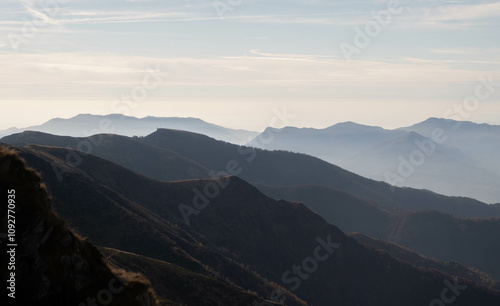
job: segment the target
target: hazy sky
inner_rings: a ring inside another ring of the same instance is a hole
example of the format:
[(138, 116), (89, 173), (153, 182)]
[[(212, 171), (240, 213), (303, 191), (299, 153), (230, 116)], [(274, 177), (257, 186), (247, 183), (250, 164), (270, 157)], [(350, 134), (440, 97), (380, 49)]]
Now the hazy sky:
[[(449, 1), (425, 0), (403, 1), (243, 0), (105, 0), (29, 0), (24, 1), (2, 0), (0, 4), (0, 129), (40, 124), (54, 117), (70, 117), (80, 113), (106, 114), (117, 112), (135, 116), (192, 116), (229, 127), (260, 130), (269, 125), (277, 109), (296, 115), (289, 125), (325, 127), (344, 120), (391, 128), (412, 124), (430, 117), (446, 116), (500, 125), (500, 88), (480, 88), (477, 101), (469, 97), (467, 107), (457, 116), (466, 96), (475, 96), (479, 78), (500, 82), (500, 1)], [(137, 97), (129, 105), (126, 95)]]

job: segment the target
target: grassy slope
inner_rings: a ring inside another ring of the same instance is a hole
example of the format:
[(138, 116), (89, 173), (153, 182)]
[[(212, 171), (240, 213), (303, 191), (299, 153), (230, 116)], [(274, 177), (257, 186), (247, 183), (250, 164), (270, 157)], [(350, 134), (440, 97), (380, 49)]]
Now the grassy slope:
[(255, 293), (251, 293), (219, 281), (215, 280), (204, 275), (198, 274), (167, 262), (109, 248), (100, 248), (108, 261), (118, 267), (148, 275), (159, 297), (173, 302), (177, 305), (233, 305), (238, 306), (251, 305), (253, 301), (262, 302), (262, 298), (258, 297)]

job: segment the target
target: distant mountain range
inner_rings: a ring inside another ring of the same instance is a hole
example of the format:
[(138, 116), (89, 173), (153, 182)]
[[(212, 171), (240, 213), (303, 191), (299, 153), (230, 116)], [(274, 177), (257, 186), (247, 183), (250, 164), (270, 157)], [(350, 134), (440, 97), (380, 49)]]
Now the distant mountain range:
[[(281, 150), (272, 151), (234, 144), (192, 132), (160, 128), (145, 136), (131, 137), (104, 133), (86, 137), (58, 136), (43, 132), (27, 131), (3, 137), (0, 146), (15, 150), (41, 175), (51, 195), (55, 212), (82, 235), (97, 245), (106, 260), (94, 265), (144, 273), (143, 287), (159, 305), (277, 305), (269, 301), (278, 296), (289, 305), (426, 305), (439, 296), (446, 285), (457, 281), (470, 289), (453, 303), (457, 305), (498, 305), (500, 300), (500, 269), (498, 265), (500, 254), (500, 204), (487, 204), (471, 198), (445, 196), (425, 189), (391, 186), (385, 182), (368, 179), (313, 156)], [(475, 156), (472, 147), (463, 150), (453, 132), (445, 130), (440, 119), (429, 119), (434, 127), (426, 137), (413, 130), (388, 130), (349, 123), (336, 125), (318, 135), (317, 130), (288, 128), (271, 132), (278, 144), (296, 134), (313, 149), (316, 136), (343, 148), (356, 148), (359, 152), (340, 151), (329, 154), (347, 161), (357, 159), (361, 168), (374, 172), (382, 170), (401, 155), (416, 158), (414, 146), (429, 158), (417, 167), (408, 179), (424, 174), (455, 176), (461, 190), (477, 184), (483, 194), (497, 186), (484, 184), (485, 173), (490, 173), (494, 182), (496, 169), (483, 170), (476, 159), (480, 152), (486, 160), (489, 156), (480, 149)], [(318, 245), (330, 245), (329, 260), (315, 260), (314, 269), (310, 250), (315, 250)], [(483, 134), (484, 143), (495, 140), (496, 133)], [(0, 161), (0, 172), (10, 168), (10, 164)], [(5, 190), (5, 184), (0, 181), (0, 190)], [(459, 123), (444, 120), (447, 125)], [(471, 130), (479, 128), (473, 124)]]
[[(151, 282), (161, 305), (274, 305), (263, 300), (274, 297), (288, 305), (426, 305), (442, 298), (442, 292), (454, 289), (455, 305), (499, 305), (500, 292), (490, 289), (496, 286), (494, 279), (489, 275), (471, 270), (463, 266), (430, 261), (393, 246), (377, 244), (369, 239), (363, 239), (363, 244), (348, 236), (302, 204), (271, 199), (246, 182), (234, 176), (172, 182), (159, 182), (135, 173), (109, 161), (71, 149), (51, 146), (30, 145), (23, 147), (13, 147), (30, 165), (40, 172), (51, 194), (54, 210), (82, 235), (98, 245), (108, 264), (133, 271), (141, 271)], [(224, 147), (228, 144), (185, 132), (160, 130), (143, 141), (165, 145), (172, 141), (179, 150), (181, 146), (173, 136), (197, 139), (195, 150), (210, 150), (203, 142)], [(20, 184), (32, 186), (26, 175), (16, 170), (18, 162), (8, 163), (0, 155), (0, 169), (16, 175)], [(179, 206), (183, 203), (199, 210), (187, 225)], [(22, 206), (34, 203), (24, 195), (30, 195), (36, 199), (40, 194), (19, 187)], [(275, 152), (258, 151), (254, 161), (267, 160), (272, 156), (284, 157)], [(81, 294), (98, 295), (98, 289), (84, 285)], [(34, 211), (29, 215), (45, 222), (44, 215)], [(68, 156), (80, 156), (80, 163), (69, 163)], [(49, 244), (44, 252), (52, 252), (60, 247)], [(47, 298), (51, 301), (59, 296), (48, 290)], [(28, 222), (27, 213), (19, 216), (21, 223)], [(28, 292), (26, 297), (36, 302), (37, 296)], [(287, 153), (285, 160), (302, 155)], [(202, 191), (208, 203), (194, 190)], [(2, 182), (12, 182), (2, 174)], [(217, 156), (210, 155), (208, 159), (218, 160)], [(89, 262), (90, 272), (96, 266)], [(204, 160), (203, 166), (207, 166), (210, 161)], [(60, 265), (57, 260), (51, 269)], [(184, 148), (190, 147), (188, 138)]]
[(445, 144), (458, 149), (465, 154), (473, 159), (475, 163), (498, 174), (500, 171), (500, 165), (498, 152), (500, 152), (500, 125), (479, 124), (465, 121), (457, 121), (446, 119), (431, 118), (425, 121), (400, 130), (416, 132), (425, 137), (432, 138), (432, 133), (437, 129), (443, 130), (446, 138)]
[[(500, 256), (500, 249), (497, 242), (500, 238), (500, 218), (472, 218), (459, 218), (438, 210), (407, 210), (395, 209), (381, 206), (352, 194), (347, 194), (334, 189), (316, 185), (302, 186), (270, 186), (256, 185), (261, 191), (273, 198), (302, 202), (309, 208), (322, 216), (326, 221), (337, 226), (345, 232), (356, 232), (397, 244), (429, 257), (445, 261), (456, 261), (492, 274), (495, 278), (500, 279), (500, 269), (497, 263), (496, 256)], [(472, 205), (468, 208), (473, 210)]]
[[(444, 119), (431, 118), (423, 122), (406, 128), (390, 130), (348, 122), (334, 125), (324, 129), (319, 129), (287, 127), (280, 129), (269, 128), (251, 141), (247, 145), (273, 150), (285, 150), (312, 155), (366, 177), (400, 186), (405, 186), (430, 190), (446, 195), (471, 197), (489, 203), (500, 203), (500, 158), (498, 154), (500, 150), (500, 126), (462, 122)], [(258, 140), (272, 134), (272, 140), (264, 143)]]
[[(174, 129), (201, 134), (230, 143), (274, 150), (284, 150), (311, 155), (368, 178), (386, 182), (392, 185), (426, 189), (445, 195), (471, 197), (487, 203), (500, 203), (500, 164), (498, 154), (500, 147), (500, 126), (433, 118), (412, 126), (391, 130), (349, 122), (340, 123), (324, 129), (286, 127), (279, 129), (269, 127), (261, 133), (243, 130), (235, 130), (212, 124), (196, 118), (168, 118), (152, 117), (138, 118), (115, 114), (105, 116), (84, 114), (68, 119), (53, 119), (41, 125), (19, 129), (13, 128), (0, 132), (0, 138), (26, 131), (37, 131), (62, 136), (85, 137), (97, 134), (113, 134), (131, 137), (136, 136), (141, 137), (149, 135), (158, 129)], [(441, 138), (436, 142), (433, 138), (433, 131), (441, 131)]]
[[(161, 129), (143, 138), (134, 138), (112, 135), (99, 135), (87, 138), (62, 137), (38, 132), (25, 132), (3, 138), (2, 142), (18, 146), (44, 145), (65, 148), (78, 148), (83, 143), (94, 144), (91, 154), (101, 157), (153, 179), (164, 181), (211, 178), (233, 174), (247, 180), (267, 195), (277, 200), (282, 199), (301, 202), (334, 225), (347, 232), (357, 232), (403, 245), (424, 255), (447, 261), (458, 261), (500, 277), (496, 259), (500, 254), (495, 242), (499, 237), (496, 229), (500, 223), (500, 205), (490, 205), (468, 198), (443, 196), (429, 191), (407, 188), (391, 188), (388, 184), (367, 179), (316, 158), (302, 154), (282, 151), (269, 151), (234, 145), (216, 140), (203, 135), (180, 131)], [(84, 167), (85, 153), (71, 150), (58, 158), (64, 161), (51, 175), (60, 175), (60, 180), (65, 180), (66, 168), (73, 166), (79, 169)], [(459, 218), (493, 218), (489, 221)], [(115, 179), (111, 175), (102, 179)], [(441, 245), (449, 245), (445, 250)], [(489, 249), (481, 249), (487, 245)]]
[(119, 114), (101, 115), (82, 114), (68, 119), (55, 118), (50, 120), (42, 125), (23, 128), (10, 128), (6, 130), (0, 131), (0, 137), (22, 132), (25, 131), (38, 131), (62, 136), (85, 137), (97, 134), (110, 133), (127, 136), (145, 136), (153, 132), (159, 128), (164, 128), (182, 130), (205, 134), (216, 139), (237, 144), (243, 144), (247, 142), (258, 134), (257, 132), (231, 129), (209, 123), (197, 118), (161, 117), (154, 117), (150, 116), (143, 118), (138, 118)]
[[(104, 158), (154, 179), (165, 181), (188, 179), (208, 178), (225, 174), (234, 174), (252, 183), (276, 186), (319, 185), (358, 195), (380, 205), (408, 209), (435, 209), (461, 217), (489, 217), (500, 216), (500, 205), (487, 205), (474, 199), (453, 197), (447, 197), (427, 191), (404, 188), (393, 188), (387, 183), (367, 179), (317, 158), (303, 154), (290, 152), (261, 150), (232, 144), (216, 140), (207, 136), (184, 131), (161, 129), (143, 138), (134, 138), (111, 135), (98, 135), (86, 138), (62, 137), (39, 132), (25, 132), (1, 138), (0, 142), (18, 146), (23, 146), (32, 144), (80, 149), (81, 154), (67, 157), (69, 164), (78, 163), (79, 156), (88, 153)], [(141, 155), (144, 159), (133, 158)]]

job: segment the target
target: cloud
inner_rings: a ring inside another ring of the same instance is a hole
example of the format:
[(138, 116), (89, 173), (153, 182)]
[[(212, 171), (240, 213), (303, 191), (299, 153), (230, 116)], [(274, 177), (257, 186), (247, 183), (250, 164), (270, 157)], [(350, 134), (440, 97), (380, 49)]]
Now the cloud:
[(427, 59), (408, 57), (404, 57), (404, 60), (408, 62), (423, 63), (432, 63), (436, 64), (453, 63), (458, 63), (479, 64), (485, 64), (489, 65), (496, 64), (496, 65), (500, 64), (500, 60), (491, 61), (483, 60), (462, 60), (440, 59)]
[(429, 15), (429, 19), (436, 21), (453, 21), (476, 20), (481, 20), (498, 17), (500, 16), (500, 1), (495, 3), (480, 4), (466, 5), (457, 5), (441, 7), (428, 11)]
[[(60, 25), (60, 24), (56, 19), (52, 18), (54, 16), (48, 16), (50, 15), (42, 11), (35, 9), (32, 5), (28, 4), (24, 4), (24, 6), (29, 14), (33, 17), (33, 20), (41, 20), (44, 26), (45, 25)], [(55, 14), (56, 13), (52, 14), (55, 15)]]
[[(478, 76), (493, 73), (498, 74), (492, 66), (490, 71), (481, 67), (468, 69), (453, 67), (454, 61), (438, 61), (412, 58), (390, 61), (372, 59), (368, 61), (353, 61), (349, 63), (341, 59), (305, 54), (276, 54), (252, 51), (251, 55), (231, 57), (218, 57), (201, 59), (193, 58), (156, 58), (105, 53), (80, 53), (18, 54), (0, 54), (1, 69), (0, 82), (6, 86), (18, 89), (11, 91), (12, 95), (22, 96), (29, 92), (30, 86), (41, 86), (45, 88), (53, 88), (51, 95), (60, 94), (69, 99), (73, 94), (72, 88), (86, 88), (98, 92), (102, 88), (116, 88), (135, 85), (150, 67), (160, 66), (163, 72), (169, 73), (168, 83), (171, 88), (178, 86), (211, 87), (229, 88), (233, 87), (248, 88), (255, 86), (271, 87), (275, 89), (299, 86), (312, 89), (317, 86), (328, 88), (342, 88), (346, 87), (359, 88), (375, 87), (414, 88), (431, 88), (445, 84), (468, 82), (475, 82)], [(477, 66), (483, 63), (470, 62)]]
[(437, 54), (457, 54), (464, 55), (477, 54), (478, 52), (478, 50), (477, 49), (473, 49), (467, 48), (469, 49), (430, 49), (429, 52)]
[[(253, 55), (257, 55), (259, 57), (245, 57), (248, 59), (258, 59), (275, 60), (298, 61), (307, 61), (316, 62), (325, 59), (330, 59), (336, 57), (329, 55), (299, 54), (291, 54), (273, 53), (269, 53), (263, 52), (259, 50), (250, 50), (249, 53)], [(226, 58), (243, 58), (241, 57), (223, 57)]]
[(498, 17), (500, 17), (500, 2), (475, 4), (463, 4), (464, 2), (444, 2), (440, 2), (435, 6), (425, 6), (425, 3), (406, 6), (406, 11), (398, 17), (400, 24), (412, 28), (416, 27), (425, 28), (454, 29), (469, 29), (473, 27), (498, 24)]
[(431, 53), (440, 54), (444, 54), (465, 55), (475, 55), (494, 54), (499, 54), (500, 52), (500, 48), (485, 49), (473, 48), (462, 48), (460, 49), (429, 49), (430, 54)]
[(93, 17), (81, 18), (65, 18), (60, 20), (61, 23), (66, 25), (77, 24), (88, 24), (111, 23), (147, 22), (172, 21), (195, 20), (203, 20), (203, 18), (190, 13), (180, 12), (170, 12), (166, 13), (150, 12), (135, 12), (131, 11), (129, 12), (109, 12), (109, 14), (102, 14), (103, 17), (98, 17), (90, 12), (85, 12), (71, 13), (75, 16), (91, 16)]

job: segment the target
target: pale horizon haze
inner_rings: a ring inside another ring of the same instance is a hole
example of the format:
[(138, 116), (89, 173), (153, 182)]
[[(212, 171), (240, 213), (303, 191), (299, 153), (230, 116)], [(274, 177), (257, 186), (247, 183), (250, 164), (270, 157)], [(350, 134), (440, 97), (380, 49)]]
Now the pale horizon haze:
[[(278, 109), (294, 116), (287, 125), (320, 128), (347, 121), (390, 129), (415, 124), (432, 116), (500, 125), (500, 1), (335, 1), (275, 0), (209, 1), (117, 0), (103, 1), (59, 0), (56, 6), (46, 7), (47, 1), (28, 0), (24, 1), (5, 0), (0, 3), (0, 130), (38, 125), (56, 117), (67, 118), (83, 113), (100, 114), (120, 113), (137, 117), (194, 117), (230, 128), (260, 131), (270, 125)], [(116, 101), (138, 93), (143, 96), (130, 107), (117, 107)]]

